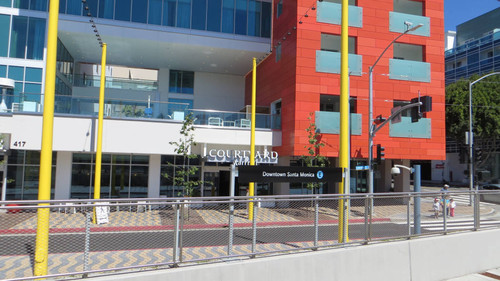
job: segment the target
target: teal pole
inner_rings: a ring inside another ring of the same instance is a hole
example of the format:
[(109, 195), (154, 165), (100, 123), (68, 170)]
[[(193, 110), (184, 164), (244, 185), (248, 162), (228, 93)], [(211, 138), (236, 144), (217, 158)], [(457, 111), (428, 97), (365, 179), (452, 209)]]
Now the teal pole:
[[(416, 194), (415, 193), (414, 202), (414, 234), (421, 234), (421, 200), (420, 195)], [(420, 193), (421, 191), (421, 166), (419, 165), (414, 165), (414, 192), (416, 193)]]

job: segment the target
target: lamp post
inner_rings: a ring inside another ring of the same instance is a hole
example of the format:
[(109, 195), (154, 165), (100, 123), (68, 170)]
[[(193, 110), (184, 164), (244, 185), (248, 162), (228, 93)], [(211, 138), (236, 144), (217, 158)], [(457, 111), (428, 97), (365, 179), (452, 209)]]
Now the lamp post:
[[(405, 32), (402, 33), (392, 40), (379, 56), (373, 65), (369, 67), (369, 120), (368, 124), (369, 132), (368, 155), (368, 192), (373, 194), (373, 139), (374, 135), (373, 118), (373, 70), (376, 65), (385, 53), (398, 39), (406, 34), (419, 28), (423, 26), (423, 24), (419, 24), (411, 28), (412, 23), (404, 21), (408, 28)], [(372, 206), (369, 211), (372, 212)]]
[[(474, 140), (473, 133), (473, 126), (472, 103), (472, 86), (483, 79), (493, 75), (497, 75), (500, 74), (500, 72), (494, 72), (483, 76), (476, 80), (471, 82), (469, 82), (469, 141), (468, 139), (469, 147), (469, 183), (470, 191), (472, 192), (474, 188), (474, 151), (473, 138)], [(472, 204), (472, 193), (470, 196), (470, 204)]]

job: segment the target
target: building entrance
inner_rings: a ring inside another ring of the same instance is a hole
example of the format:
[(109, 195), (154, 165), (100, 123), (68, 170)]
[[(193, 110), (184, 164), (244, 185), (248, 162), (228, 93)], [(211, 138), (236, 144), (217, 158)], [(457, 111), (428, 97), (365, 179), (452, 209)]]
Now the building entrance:
[[(230, 196), (230, 167), (222, 167), (204, 167), (204, 173), (203, 196)], [(236, 177), (235, 184), (235, 196), (239, 195), (239, 187), (238, 182)]]

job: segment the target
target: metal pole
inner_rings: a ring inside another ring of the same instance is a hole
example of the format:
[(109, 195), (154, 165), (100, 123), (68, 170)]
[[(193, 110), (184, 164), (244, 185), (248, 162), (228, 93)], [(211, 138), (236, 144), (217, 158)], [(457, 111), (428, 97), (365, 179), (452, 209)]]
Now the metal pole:
[[(256, 104), (256, 58), (253, 58), (252, 84), (251, 108), (251, 128), (250, 151), (250, 164), (251, 166), (255, 165), (255, 126)], [(251, 201), (248, 205), (249, 207), (248, 213), (249, 217), (249, 220), (253, 220), (254, 208), (254, 202)], [(255, 183), (250, 181), (249, 186), (249, 196), (255, 196)], [(249, 199), (252, 200), (254, 199)]]
[(228, 247), (228, 256), (232, 255), (233, 242), (234, 236), (234, 209), (235, 177), (235, 167), (234, 162), (232, 165), (231, 163), (230, 182), (230, 197), (231, 197), (229, 205), (229, 228)]
[[(474, 191), (473, 190), (474, 180), (474, 152), (473, 139), (474, 141), (473, 132), (473, 128), (472, 101), (472, 82), (469, 82), (469, 184), (470, 192)], [(472, 204), (472, 196), (471, 199), (470, 197), (471, 201), (470, 203)]]
[(369, 208), (370, 201), (368, 196), (366, 196), (364, 201), (365, 203), (364, 221), (365, 231), (365, 244), (367, 244), (369, 239), (369, 214), (370, 206)]
[(92, 213), (87, 210), (86, 212), (85, 229), (85, 241), (84, 260), (84, 271), (89, 271), (89, 262), (90, 242), (90, 228), (91, 214)]
[(174, 239), (173, 256), (172, 254), (173, 262), (174, 266), (177, 266), (177, 256), (179, 245), (179, 223), (180, 211), (181, 205), (179, 204), (175, 204), (173, 205), (175, 208), (175, 216), (174, 235)]
[[(43, 120), (40, 161), (38, 200), (51, 200), (51, 190), (52, 161), (53, 143), (53, 131), (54, 113), (56, 74), (57, 48), (57, 36), (59, 8), (59, 0), (50, 0), (49, 17), (47, 43), (46, 73), (43, 112)], [(38, 208), (37, 215), (37, 226), (34, 265), (34, 275), (37, 276), (47, 275), (48, 271), (49, 224), (50, 214), (50, 208)], [(38, 205), (43, 206), (48, 206), (49, 204), (46, 203)]]
[[(7, 166), (8, 160), (8, 156), (6, 155), (4, 155), (3, 172), (2, 184), (1, 191), (1, 201), (5, 201), (6, 199), (7, 177), (7, 173), (8, 165)], [(0, 166), (2, 166), (1, 164)]]
[(254, 258), (255, 256), (256, 247), (257, 231), (257, 225), (256, 218), (257, 208), (253, 208), (252, 221), (252, 244), (251, 253), (252, 253), (251, 257)]
[(480, 226), (480, 196), (477, 190), (475, 191), (474, 192), (474, 230), (479, 230)]
[(410, 238), (412, 233), (411, 230), (411, 223), (410, 208), (410, 204), (411, 196), (412, 195), (408, 194), (407, 205), (407, 225), (408, 235)]
[[(415, 194), (414, 201), (414, 234), (421, 234), (421, 199), (419, 194)], [(420, 193), (421, 191), (421, 166), (419, 165), (414, 165), (414, 192), (416, 193)]]
[(319, 234), (319, 202), (318, 197), (316, 197), (315, 202), (315, 208), (314, 227), (314, 250), (316, 250), (318, 246)]

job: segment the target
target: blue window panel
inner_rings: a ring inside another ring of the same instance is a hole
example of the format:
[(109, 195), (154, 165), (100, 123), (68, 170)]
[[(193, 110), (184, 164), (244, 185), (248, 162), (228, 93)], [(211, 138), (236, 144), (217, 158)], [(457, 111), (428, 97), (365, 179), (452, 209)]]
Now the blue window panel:
[(10, 49), (10, 57), (17, 58), (25, 58), (25, 50), (26, 46), (28, 18), (23, 16), (13, 16), (12, 23), (12, 29)]
[(13, 66), (9, 66), (9, 73), (8, 78), (18, 81), (23, 81), (24, 79), (24, 67)]
[(404, 22), (411, 22), (415, 26), (419, 24), (424, 24), (421, 27), (408, 33), (410, 34), (430, 37), (430, 18), (427, 17), (414, 15), (395, 12), (390, 12), (389, 17), (389, 30), (392, 32), (402, 33), (406, 31), (408, 27)]
[(64, 14), (66, 13), (66, 0), (60, 0), (59, 3), (59, 13)]
[(47, 11), (47, 0), (31, 0), (30, 3), (30, 10), (45, 11)]
[(168, 26), (175, 26), (176, 18), (177, 4), (176, 0), (166, 0), (163, 7), (163, 25)]
[(220, 32), (221, 30), (221, 18), (222, 0), (208, 0), (208, 11), (207, 30), (211, 31)]
[[(340, 74), (340, 62), (341, 58), (340, 56), (340, 52), (336, 52), (316, 50), (316, 71), (319, 72), (331, 73)], [(362, 56), (354, 54), (348, 54), (348, 59), (349, 71), (351, 75), (360, 76), (362, 75)]]
[(234, 9), (235, 5), (234, 0), (223, 0), (222, 28), (222, 32), (227, 33), (234, 33)]
[(389, 64), (389, 79), (423, 82), (430, 82), (430, 64), (425, 62), (413, 61), (393, 59), (390, 59)]
[(11, 0), (0, 0), (0, 6), (5, 7), (11, 7)]
[(260, 36), (261, 12), (261, 2), (258, 2), (254, 0), (250, 0), (249, 2), (248, 11), (248, 26), (247, 35), (252, 36)]
[(237, 34), (246, 35), (247, 27), (247, 1), (245, 0), (236, 0), (236, 4), (235, 23), (235, 33)]
[(89, 9), (88, 11), (84, 9), (83, 14), (84, 16), (88, 16), (88, 12), (89, 13), (94, 17), (97, 17), (98, 13), (97, 11), (98, 9), (98, 0), (86, 0), (87, 5)]
[[(341, 6), (340, 4), (323, 1), (319, 2), (318, 0), (317, 5), (317, 22), (329, 23), (339, 25), (341, 24)], [(363, 19), (363, 10), (361, 7), (353, 6), (348, 6), (348, 22), (349, 26), (362, 28), (363, 24), (362, 17)]]
[(192, 0), (192, 17), (191, 28), (194, 29), (201, 30), (205, 30), (206, 28), (207, 3), (205, 2), (208, 0)]
[(0, 65), (0, 77), (2, 78), (6, 78), (7, 68), (7, 66), (5, 65)]
[(28, 39), (27, 54), (27, 58), (37, 60), (43, 60), (43, 56), (45, 36), (45, 32), (46, 20), (41, 18), (35, 18), (31, 17), (29, 20)]
[(109, 19), (113, 19), (114, 4), (114, 0), (100, 0), (99, 4), (99, 8), (98, 17), (101, 18)]
[(8, 53), (9, 31), (10, 33), (10, 16), (8, 15), (0, 15), (0, 57), (7, 57)]
[(130, 21), (131, 4), (131, 0), (118, 0), (120, 1), (116, 1), (115, 10), (115, 19), (118, 20), (126, 21)]
[(42, 69), (40, 68), (36, 68), (26, 67), (25, 80), (25, 81), (34, 82), (42, 82)]
[[(319, 133), (336, 134), (340, 134), (340, 112), (315, 111), (315, 121), (316, 127)], [(350, 113), (350, 119), (349, 123), (350, 125), (351, 135), (362, 135), (362, 114)]]
[(190, 28), (190, 24), (191, 2), (190, 0), (178, 0), (177, 15), (177, 22), (176, 26), (179, 27), (186, 28)]
[(149, 6), (148, 23), (151, 24), (161, 25), (162, 5), (163, 1), (161, 0), (149, 0)]
[(271, 3), (265, 2), (261, 2), (262, 4), (261, 24), (261, 37), (270, 38), (271, 28)]
[(390, 124), (389, 135), (391, 137), (417, 138), (423, 138), (430, 139), (432, 134), (431, 125), (431, 119), (427, 118), (421, 118), (418, 122), (412, 123), (411, 121), (411, 117), (402, 117), (400, 123)]
[[(23, 92), (23, 82), (15, 82), (14, 93), (16, 95), (18, 95)], [(19, 102), (17, 99), (15, 102)], [(10, 72), (10, 68), (9, 66), (9, 70)]]
[[(24, 91), (25, 93), (40, 94), (41, 92), (41, 84), (27, 83), (25, 83), (25, 87)], [(38, 101), (39, 99), (39, 94), (38, 96)], [(33, 100), (32, 98), (31, 100)]]
[(77, 15), (81, 15), (82, 11), (82, 5), (81, 1), (77, 0), (67, 0), (67, 9), (66, 13), (68, 14)]
[(24, 9), (28, 9), (29, 7), (29, 0), (14, 0), (13, 5), (14, 8)]
[(133, 0), (132, 7), (132, 20), (133, 22), (146, 23), (147, 21), (147, 9), (148, 1), (140, 0)]

